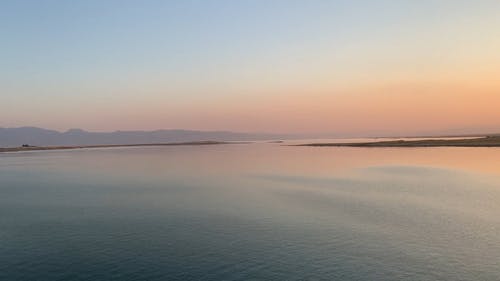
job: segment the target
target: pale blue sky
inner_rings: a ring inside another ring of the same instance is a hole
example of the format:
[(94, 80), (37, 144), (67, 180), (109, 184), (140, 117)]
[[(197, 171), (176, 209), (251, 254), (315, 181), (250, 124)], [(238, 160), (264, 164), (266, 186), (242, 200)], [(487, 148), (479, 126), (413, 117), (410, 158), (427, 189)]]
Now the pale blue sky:
[[(299, 103), (310, 95), (328, 95), (329, 101), (344, 90), (382, 80), (396, 83), (440, 77), (450, 68), (484, 65), (489, 72), (493, 66), (486, 62), (499, 59), (494, 53), (499, 43), (500, 1), (313, 1), (270, 0), (254, 1), (51, 1), (0, 0), (0, 90), (2, 97), (0, 126), (34, 125), (64, 130), (72, 126), (95, 130), (169, 128), (218, 129), (271, 131), (280, 126), (280, 121), (263, 124), (262, 120), (253, 122), (258, 117), (259, 103), (271, 103), (281, 98), (294, 99)], [(281, 127), (288, 131), (336, 131), (341, 124), (323, 127), (311, 126), (302, 118), (299, 126)], [(291, 106), (284, 111), (307, 115), (311, 108)], [(224, 122), (223, 115), (236, 121)], [(272, 110), (267, 108), (266, 116), (272, 116)], [(368, 91), (364, 95), (377, 95)]]

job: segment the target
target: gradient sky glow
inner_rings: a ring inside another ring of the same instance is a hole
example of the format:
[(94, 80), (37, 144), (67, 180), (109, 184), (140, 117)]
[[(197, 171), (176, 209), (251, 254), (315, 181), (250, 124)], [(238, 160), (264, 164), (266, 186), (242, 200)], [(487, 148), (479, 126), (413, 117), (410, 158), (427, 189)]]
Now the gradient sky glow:
[(295, 133), (302, 132), (320, 132), (350, 135), (486, 132), (500, 131), (500, 0), (486, 0), (330, 1), (305, 0), (177, 1), (85, 0), (77, 1), (33, 0), (0, 0), (0, 127), (33, 126), (62, 130), (75, 127), (97, 131), (172, 128)]

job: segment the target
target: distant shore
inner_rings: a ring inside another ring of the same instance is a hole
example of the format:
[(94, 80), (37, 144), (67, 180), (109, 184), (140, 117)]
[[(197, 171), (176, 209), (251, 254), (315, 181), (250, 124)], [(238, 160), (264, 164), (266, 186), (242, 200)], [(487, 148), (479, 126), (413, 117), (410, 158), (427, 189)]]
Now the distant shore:
[[(500, 147), (500, 136), (487, 136), (485, 137), (458, 139), (433, 139), (411, 140), (396, 140), (386, 141), (364, 142), (334, 143), (311, 143), (288, 145), (291, 146), (328, 147), (387, 147)], [(63, 146), (32, 146), (10, 147), (0, 147), (0, 153), (7, 152), (39, 151), (52, 150), (67, 150), (93, 148), (108, 148), (131, 147), (175, 146), (193, 146), (212, 145), (235, 144), (243, 144), (249, 142), (235, 142), (213, 141), (197, 141), (195, 142), (184, 142), (162, 143), (128, 144), (87, 145)], [(280, 143), (283, 141), (273, 141), (269, 143)]]
[(317, 143), (299, 144), (293, 146), (331, 147), (500, 147), (500, 136), (486, 136), (486, 137), (462, 139), (435, 139), (413, 140), (378, 141), (376, 142), (363, 142), (357, 143), (353, 142), (349, 143)]
[(139, 144), (128, 144), (106, 145), (93, 145), (71, 146), (28, 146), (16, 147), (0, 148), (0, 152), (11, 152), (32, 151), (55, 150), (85, 149), (86, 148), (95, 148), (134, 147), (139, 147), (162, 146), (189, 146), (212, 145), (231, 144), (235, 144), (246, 143), (244, 142), (232, 142), (210, 141), (198, 141), (196, 142), (185, 142), (163, 143)]

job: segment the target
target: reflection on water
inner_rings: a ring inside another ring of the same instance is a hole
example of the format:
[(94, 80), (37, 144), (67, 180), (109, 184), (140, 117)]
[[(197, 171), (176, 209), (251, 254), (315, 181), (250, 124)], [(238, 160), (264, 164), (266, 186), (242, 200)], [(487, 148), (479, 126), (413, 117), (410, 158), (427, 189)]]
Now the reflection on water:
[(492, 148), (320, 148), (283, 146), (279, 144), (260, 143), (216, 146), (128, 148), (0, 154), (0, 280), (500, 280), (500, 149)]

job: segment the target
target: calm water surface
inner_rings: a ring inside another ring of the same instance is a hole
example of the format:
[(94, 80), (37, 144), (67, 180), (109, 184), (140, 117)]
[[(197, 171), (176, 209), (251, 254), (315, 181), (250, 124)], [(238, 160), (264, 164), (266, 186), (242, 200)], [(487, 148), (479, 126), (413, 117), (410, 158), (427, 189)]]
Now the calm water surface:
[(155, 147), (11, 153), (0, 155), (0, 280), (368, 280), (500, 280), (500, 148), (328, 148), (290, 147), (277, 144), (257, 143), (213, 146)]

